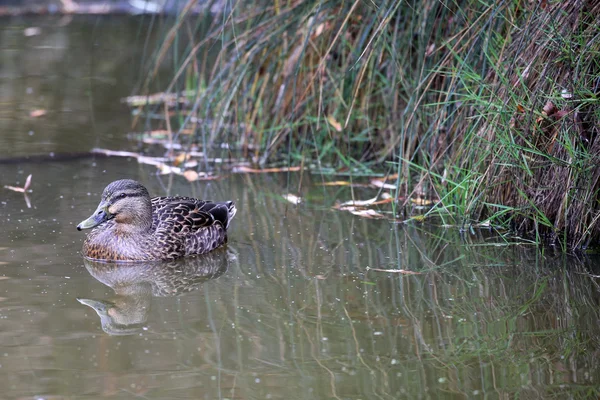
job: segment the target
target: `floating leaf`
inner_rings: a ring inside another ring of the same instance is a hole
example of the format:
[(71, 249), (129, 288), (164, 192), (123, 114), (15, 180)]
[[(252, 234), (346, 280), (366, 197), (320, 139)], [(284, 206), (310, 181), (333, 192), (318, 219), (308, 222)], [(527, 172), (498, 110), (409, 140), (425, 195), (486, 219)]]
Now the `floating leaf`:
[(355, 215), (356, 215), (367, 218), (375, 219), (384, 218), (384, 215), (372, 209), (348, 209), (348, 211)]
[(36, 109), (29, 112), (30, 117), (35, 118), (40, 117), (46, 115), (47, 111), (44, 109)]
[(26, 191), (28, 190), (31, 184), (32, 178), (32, 174), (29, 174), (26, 180), (23, 188), (25, 192)]
[(7, 185), (5, 185), (4, 188), (17, 192), (23, 193), (25, 192), (24, 188), (11, 186)]
[(319, 185), (324, 186), (351, 186), (352, 184), (351, 182), (347, 181), (330, 181), (332, 182), (327, 182), (319, 183)]
[(4, 188), (17, 192), (24, 193), (27, 191), (31, 184), (32, 176), (32, 174), (30, 174), (26, 179), (26, 181), (24, 187), (14, 187), (16, 186), (5, 185)]
[(187, 153), (179, 153), (175, 158), (173, 161), (173, 163), (175, 166), (179, 166), (190, 159), (191, 155)]
[(237, 166), (232, 169), (232, 172), (237, 173), (263, 173), (286, 172), (293, 172), (300, 171), (302, 167), (296, 166), (298, 167), (289, 167), (275, 168), (255, 169), (250, 167), (244, 166)]
[(411, 275), (413, 275), (422, 274), (419, 272), (412, 271), (400, 269), (387, 269), (373, 268), (367, 267), (367, 270), (377, 271), (380, 272), (397, 273)]
[(283, 198), (291, 203), (296, 205), (301, 203), (302, 201), (303, 200), (299, 197), (295, 195), (291, 194), (286, 194), (282, 196), (284, 197)]
[(339, 205), (339, 208), (350, 207), (355, 207), (357, 206), (362, 207), (374, 204), (377, 200), (377, 197), (376, 197), (366, 200), (353, 200), (344, 202)]
[(187, 170), (183, 172), (183, 176), (189, 181), (187, 182), (192, 182), (198, 180), (199, 176), (198, 172), (197, 172), (194, 170)]
[(160, 173), (164, 175), (173, 173), (178, 175), (182, 175), (182, 171), (181, 168), (177, 167), (170, 166), (166, 164), (158, 164), (157, 167)]
[(24, 36), (29, 37), (40, 35), (41, 31), (42, 30), (38, 27), (29, 27), (23, 30), (23, 32)]
[(375, 187), (380, 188), (391, 190), (395, 190), (396, 189), (396, 185), (394, 184), (386, 183), (385, 181), (378, 179), (374, 179), (370, 181), (371, 185)]

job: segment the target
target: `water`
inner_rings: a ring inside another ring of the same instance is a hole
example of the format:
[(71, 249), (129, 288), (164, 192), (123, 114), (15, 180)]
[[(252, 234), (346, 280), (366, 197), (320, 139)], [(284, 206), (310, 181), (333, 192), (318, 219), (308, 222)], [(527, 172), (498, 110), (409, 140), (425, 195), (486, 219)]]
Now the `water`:
[[(365, 219), (330, 209), (334, 198), (349, 199), (348, 190), (323, 187), (305, 173), (301, 193), (309, 201), (295, 207), (280, 196), (297, 190), (297, 175), (223, 175), (222, 180), (190, 183), (179, 177), (156, 176), (153, 167), (138, 165), (134, 160), (85, 158), (58, 162), (21, 162), (0, 164), (0, 184), (15, 184), (34, 174), (29, 209), (21, 193), (0, 190), (0, 386), (2, 399), (185, 399), (252, 399), (597, 398), (599, 390), (599, 297), (594, 259), (573, 259), (523, 246), (506, 246), (498, 237), (479, 231), (468, 233), (416, 224), (404, 225)], [(124, 176), (142, 181), (155, 196), (172, 194), (236, 201), (239, 211), (231, 227), (229, 246), (206, 257), (193, 258), (164, 265), (138, 264), (123, 268), (84, 262), (79, 253), (84, 235), (74, 227), (93, 211), (106, 184)], [(20, 107), (5, 107), (0, 144), (3, 158), (54, 151), (84, 151), (97, 144), (115, 149), (127, 144), (122, 135), (129, 130), (130, 117), (117, 100), (131, 90), (131, 82), (100, 101), (84, 103), (85, 78), (64, 99), (82, 107), (59, 118), (30, 119)], [(124, 42), (137, 34), (139, 20), (108, 19), (96, 24), (84, 19), (56, 30), (71, 43), (91, 30), (116, 30)], [(7, 74), (3, 62), (0, 91), (3, 104), (15, 104), (12, 87), (29, 88), (30, 78)], [(15, 46), (12, 53), (3, 45), (0, 57), (35, 57), (27, 47)], [(38, 75), (39, 87), (55, 94), (49, 82), (57, 78), (56, 70)], [(74, 60), (90, 61), (86, 46), (76, 46), (68, 52)], [(13, 22), (0, 28), (0, 40), (4, 43), (9, 32), (26, 23)], [(74, 128), (72, 117), (93, 111), (94, 117)], [(110, 67), (105, 74), (119, 80), (129, 68)], [(371, 268), (415, 271), (419, 274), (385, 273)], [(34, 126), (35, 135), (27, 135), (28, 126)]]

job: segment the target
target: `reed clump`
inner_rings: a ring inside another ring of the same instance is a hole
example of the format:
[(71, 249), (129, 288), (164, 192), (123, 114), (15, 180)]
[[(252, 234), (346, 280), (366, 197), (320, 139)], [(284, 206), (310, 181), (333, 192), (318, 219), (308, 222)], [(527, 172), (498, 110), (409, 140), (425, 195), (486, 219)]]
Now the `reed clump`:
[[(262, 165), (282, 160), (291, 165), (312, 165), (317, 171), (397, 172), (396, 195), (400, 206), (416, 196), (432, 198), (435, 204), (427, 215), (437, 214), (447, 222), (463, 225), (482, 223), (512, 227), (540, 239), (545, 236), (570, 248), (597, 243), (600, 238), (598, 195), (599, 109), (600, 73), (600, 5), (593, 1), (479, 3), (469, 0), (448, 3), (426, 0), (417, 2), (299, 1), (252, 4), (238, 3), (218, 17), (210, 19), (209, 28), (199, 38), (199, 22), (182, 13), (156, 53), (154, 70), (149, 74), (144, 90), (148, 91), (160, 66), (168, 60), (178, 60), (176, 77), (161, 91), (186, 93), (184, 100), (165, 108), (165, 118), (157, 123), (172, 132), (171, 140), (186, 146), (198, 145), (221, 153), (238, 147), (249, 160)], [(148, 122), (147, 129), (156, 128), (157, 122)], [(225, 151), (221, 143), (231, 144)]]

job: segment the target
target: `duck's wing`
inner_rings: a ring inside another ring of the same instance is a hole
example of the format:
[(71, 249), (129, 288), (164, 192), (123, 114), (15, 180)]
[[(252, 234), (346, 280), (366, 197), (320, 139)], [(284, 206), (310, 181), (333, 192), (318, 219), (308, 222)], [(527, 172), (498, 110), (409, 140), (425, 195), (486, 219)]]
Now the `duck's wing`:
[(235, 204), (231, 201), (223, 202), (206, 201), (187, 197), (157, 197), (152, 199), (153, 213), (153, 229), (159, 229), (159, 227), (167, 225), (172, 229), (174, 233), (187, 232), (194, 232), (202, 228), (208, 227), (218, 223), (226, 229), (236, 212)]

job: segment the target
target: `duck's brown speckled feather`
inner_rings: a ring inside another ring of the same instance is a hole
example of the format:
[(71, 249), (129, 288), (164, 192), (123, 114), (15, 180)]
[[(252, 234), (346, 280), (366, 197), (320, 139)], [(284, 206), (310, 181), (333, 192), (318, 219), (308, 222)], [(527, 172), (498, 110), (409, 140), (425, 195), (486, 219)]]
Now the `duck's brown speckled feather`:
[(202, 254), (213, 250), (227, 241), (227, 235), (226, 230), (236, 211), (234, 203), (230, 201), (226, 202), (218, 202), (206, 201), (185, 197), (156, 197), (151, 200), (152, 206), (152, 226), (148, 234), (119, 235), (115, 220), (110, 220), (95, 228), (88, 234), (83, 247), (83, 255), (88, 258), (97, 260), (130, 261), (136, 260), (145, 261), (173, 259), (188, 255)]

